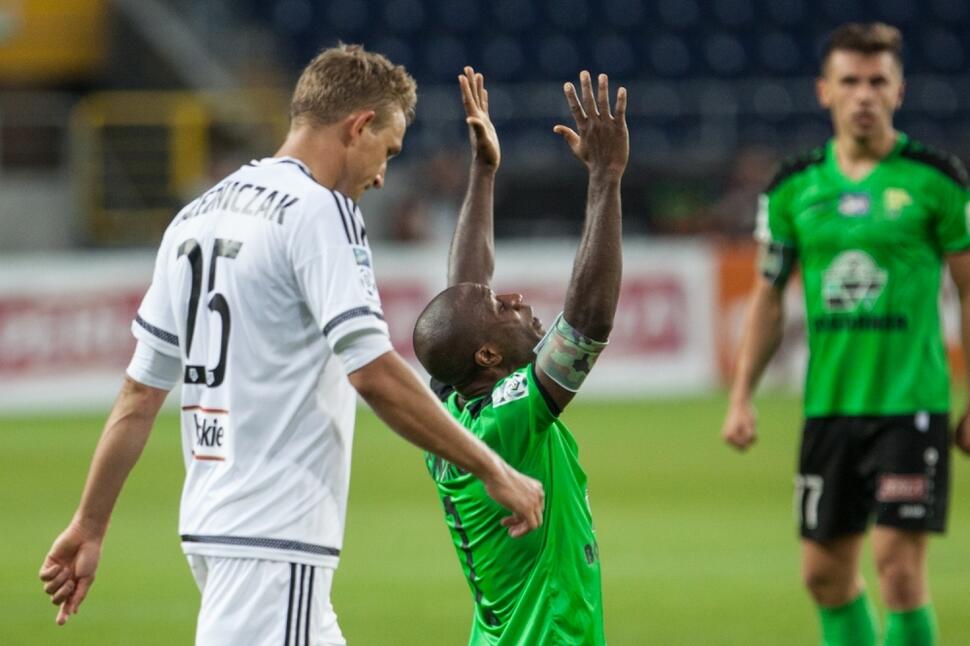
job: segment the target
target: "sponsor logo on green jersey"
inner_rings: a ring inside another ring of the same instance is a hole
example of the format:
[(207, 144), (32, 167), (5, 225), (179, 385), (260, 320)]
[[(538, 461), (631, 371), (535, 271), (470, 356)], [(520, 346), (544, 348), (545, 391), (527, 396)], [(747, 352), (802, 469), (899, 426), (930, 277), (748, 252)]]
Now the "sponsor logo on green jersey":
[(871, 311), (888, 281), (888, 272), (878, 266), (870, 255), (858, 250), (849, 250), (838, 255), (824, 272), (823, 279), (823, 293), (826, 309), (832, 312), (854, 312), (862, 309)]
[(907, 317), (900, 314), (871, 314), (888, 281), (888, 272), (875, 263), (871, 256), (861, 250), (848, 250), (836, 256), (823, 273), (823, 303), (827, 314), (813, 318), (813, 327), (817, 332), (866, 331), (884, 332), (905, 330), (909, 327)]
[(913, 199), (909, 192), (901, 188), (886, 188), (883, 194), (883, 209), (886, 217), (890, 219), (897, 219), (905, 208), (913, 203)]
[(840, 198), (838, 206), (838, 210), (841, 215), (848, 217), (860, 217), (868, 214), (870, 210), (870, 197), (868, 193), (843, 193)]

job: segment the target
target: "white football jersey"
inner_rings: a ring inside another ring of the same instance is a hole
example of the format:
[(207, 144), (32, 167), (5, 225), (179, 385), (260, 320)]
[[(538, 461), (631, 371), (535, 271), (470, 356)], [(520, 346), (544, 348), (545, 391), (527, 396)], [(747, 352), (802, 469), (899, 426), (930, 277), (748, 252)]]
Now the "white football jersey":
[(350, 199), (315, 182), (306, 166), (293, 158), (267, 158), (244, 166), (182, 209), (169, 226), (159, 249), (152, 283), (131, 326), (135, 337), (160, 352), (181, 358), (184, 370), (181, 422), (186, 475), (178, 527), (185, 553), (281, 560), (335, 566), (342, 546), (357, 397), (333, 348), (352, 334), (367, 331), (388, 335), (375, 282), (371, 255), (360, 210)]

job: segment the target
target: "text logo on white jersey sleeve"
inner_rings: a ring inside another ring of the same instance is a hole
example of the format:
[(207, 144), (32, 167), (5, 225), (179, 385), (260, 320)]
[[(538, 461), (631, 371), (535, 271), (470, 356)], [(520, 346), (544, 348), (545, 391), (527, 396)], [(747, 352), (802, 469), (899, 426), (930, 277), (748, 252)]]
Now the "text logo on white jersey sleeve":
[(370, 250), (365, 247), (354, 247), (353, 249), (355, 260), (358, 266), (358, 276), (363, 287), (367, 295), (373, 299), (372, 305), (380, 310), (380, 304), (375, 274), (373, 270)]

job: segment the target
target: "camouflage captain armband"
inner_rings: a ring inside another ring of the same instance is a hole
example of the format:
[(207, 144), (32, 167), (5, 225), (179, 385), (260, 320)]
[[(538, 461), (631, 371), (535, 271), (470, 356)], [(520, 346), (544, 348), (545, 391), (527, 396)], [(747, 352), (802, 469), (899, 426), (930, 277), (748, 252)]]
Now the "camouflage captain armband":
[(577, 392), (588, 375), (607, 342), (593, 340), (571, 326), (560, 313), (549, 330), (535, 348), (537, 366), (558, 385), (571, 392)]

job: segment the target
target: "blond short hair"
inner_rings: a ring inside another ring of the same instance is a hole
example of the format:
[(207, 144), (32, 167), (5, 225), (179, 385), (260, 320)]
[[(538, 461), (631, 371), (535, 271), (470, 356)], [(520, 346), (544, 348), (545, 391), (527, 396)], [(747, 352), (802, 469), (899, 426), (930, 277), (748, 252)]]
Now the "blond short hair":
[(873, 23), (847, 23), (834, 30), (828, 37), (823, 48), (822, 63), (823, 72), (831, 55), (835, 51), (850, 51), (868, 55), (889, 52), (902, 69), (902, 35), (896, 27), (884, 23), (877, 22)]
[(414, 120), (417, 83), (403, 66), (394, 64), (381, 54), (367, 51), (360, 45), (340, 43), (322, 51), (304, 69), (297, 82), (290, 105), (290, 121), (309, 120), (321, 125), (332, 124), (357, 110), (375, 109), (374, 127), (381, 127), (395, 108), (401, 109), (409, 125)]

